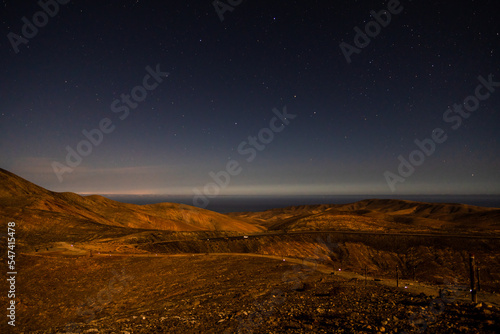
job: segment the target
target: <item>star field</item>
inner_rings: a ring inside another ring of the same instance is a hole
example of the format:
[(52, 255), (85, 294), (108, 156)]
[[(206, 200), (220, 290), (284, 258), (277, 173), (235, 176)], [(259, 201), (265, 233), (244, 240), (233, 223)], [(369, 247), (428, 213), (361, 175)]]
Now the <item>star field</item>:
[[(339, 45), (343, 42), (355, 46), (355, 26), (363, 30), (374, 18), (370, 13), (388, 9), (390, 1), (272, 1), (246, 1), (223, 13), (223, 22), (210, 0), (193, 3), (135, 0), (118, 2), (70, 2), (58, 5), (58, 12), (15, 52), (8, 33), (22, 36), (23, 16), (33, 23), (33, 15), (43, 9), (35, 2), (2, 1), (1, 11), (0, 118), (0, 166), (51, 190), (109, 194), (191, 194), (214, 180), (209, 175), (224, 170), (228, 161), (237, 161), (243, 169), (220, 191), (220, 195), (258, 194), (389, 194), (394, 197), (405, 194), (500, 194), (499, 86), (453, 131), (442, 114), (474, 93), (480, 76), (500, 82), (500, 28), (495, 1), (443, 3), (428, 1), (400, 1), (401, 12), (392, 15), (389, 23), (347, 62)], [(383, 173), (389, 171), (398, 176), (399, 155), (407, 159), (416, 148), (415, 140), (431, 138), (435, 128), (445, 129), (447, 137), (412, 174), (392, 189)], [(250, 163), (239, 145), (271, 125), (275, 109), (282, 111), (285, 105), (288, 113), (296, 116), (261, 149)], [(124, 118), (112, 108), (113, 101), (142, 92), (134, 87), (143, 86), (148, 66), (154, 70), (157, 65), (166, 75)], [(114, 127), (74, 168), (67, 164), (68, 146), (76, 151), (79, 143), (87, 138), (81, 132), (97, 129), (104, 118)], [(57, 177), (54, 161), (72, 170)]]

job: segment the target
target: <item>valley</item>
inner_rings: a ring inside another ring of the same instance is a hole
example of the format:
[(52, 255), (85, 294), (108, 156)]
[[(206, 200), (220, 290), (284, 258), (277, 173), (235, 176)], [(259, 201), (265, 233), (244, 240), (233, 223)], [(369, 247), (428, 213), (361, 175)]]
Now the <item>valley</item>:
[[(258, 212), (220, 213), (173, 203), (138, 205), (120, 203), (103, 197), (51, 192), (4, 170), (0, 170), (0, 229), (7, 232), (7, 222), (16, 221), (16, 333), (277, 333), (396, 333), (426, 331), (435, 333), (464, 332), (496, 333), (500, 328), (500, 209), (452, 203), (448, 204), (375, 199), (346, 204), (328, 204), (287, 207)], [(469, 254), (474, 254), (480, 279), (479, 303), (472, 303), (469, 291)], [(7, 263), (7, 238), (3, 235), (0, 246), (2, 263)], [(0, 295), (2, 305), (8, 304), (7, 293)], [(0, 331), (13, 330), (3, 321)], [(1, 291), (8, 291), (4, 281)]]

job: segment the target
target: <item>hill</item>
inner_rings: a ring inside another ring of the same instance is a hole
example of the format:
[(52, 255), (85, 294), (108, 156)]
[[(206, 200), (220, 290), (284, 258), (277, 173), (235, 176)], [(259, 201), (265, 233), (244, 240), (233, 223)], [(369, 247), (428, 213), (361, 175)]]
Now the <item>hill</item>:
[(500, 209), (483, 207), (454, 203), (428, 203), (404, 200), (384, 199), (368, 199), (349, 204), (313, 205), (295, 206), (258, 212), (249, 212), (231, 213), (230, 216), (250, 221), (257, 222), (271, 230), (301, 231), (312, 230), (345, 230), (374, 231), (449, 232), (500, 232)]
[(15, 221), (18, 227), (18, 232), (31, 242), (39, 242), (85, 240), (126, 235), (141, 230), (182, 231), (229, 231), (245, 233), (258, 232), (264, 229), (260, 226), (204, 209), (173, 203), (165, 203), (150, 205), (135, 205), (118, 202), (97, 195), (83, 196), (73, 193), (59, 193), (50, 191), (34, 184), (6, 170), (0, 169), (0, 218), (2, 222)]

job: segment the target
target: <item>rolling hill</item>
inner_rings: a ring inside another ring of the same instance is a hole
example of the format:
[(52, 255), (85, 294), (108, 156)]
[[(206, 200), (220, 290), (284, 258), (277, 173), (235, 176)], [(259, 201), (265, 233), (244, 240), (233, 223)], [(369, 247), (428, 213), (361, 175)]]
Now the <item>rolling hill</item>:
[(353, 203), (338, 205), (332, 204), (296, 206), (269, 210), (261, 212), (249, 212), (231, 213), (230, 216), (261, 224), (271, 230), (301, 231), (312, 230), (346, 230), (375, 231), (442, 232), (500, 232), (500, 209), (483, 207), (454, 203), (428, 203), (404, 200), (384, 199), (368, 199)]
[(370, 199), (348, 204), (329, 204), (296, 206), (269, 210), (261, 212), (246, 212), (222, 214), (191, 206), (173, 203), (165, 203), (146, 205), (136, 205), (117, 202), (98, 195), (84, 196), (68, 192), (60, 193), (47, 190), (5, 170), (0, 169), (0, 217), (2, 225), (10, 221), (16, 222), (22, 242), (36, 244), (58, 241), (86, 241), (122, 237), (144, 231), (193, 232), (207, 232), (257, 233), (265, 231), (315, 231), (338, 230), (385, 232), (494, 233), (500, 231), (500, 209), (450, 203), (428, 203), (387, 199)]
[(165, 203), (149, 205), (136, 205), (117, 202), (98, 195), (83, 196), (73, 193), (61, 193), (53, 192), (38, 186), (6, 170), (0, 169), (0, 217), (2, 224), (11, 221), (15, 221), (20, 233), (31, 242), (37, 242), (40, 238), (44, 241), (88, 240), (110, 236), (118, 236), (130, 234), (137, 230), (188, 231), (229, 231), (245, 233), (258, 232), (264, 229), (258, 225), (249, 223), (245, 221), (207, 210), (175, 203)]

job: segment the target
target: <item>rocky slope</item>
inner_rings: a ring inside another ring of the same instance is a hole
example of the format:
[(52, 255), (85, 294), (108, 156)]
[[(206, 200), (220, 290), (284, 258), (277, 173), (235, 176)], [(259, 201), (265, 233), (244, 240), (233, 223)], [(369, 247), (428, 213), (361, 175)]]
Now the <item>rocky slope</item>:
[[(53, 258), (39, 257), (22, 258), (22, 263), (32, 263), (19, 278), (18, 328), (27, 333), (283, 333), (414, 333), (422, 329), (430, 333), (499, 333), (500, 309), (490, 304), (475, 304), (459, 301), (460, 288), (453, 284), (446, 285), (441, 296), (412, 295), (403, 289), (384, 287), (373, 281), (348, 280), (304, 265), (262, 258), (235, 256), (198, 255), (200, 256), (136, 257)], [(38, 276), (51, 279), (38, 280)]]

